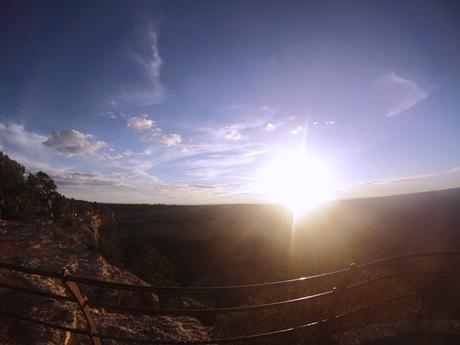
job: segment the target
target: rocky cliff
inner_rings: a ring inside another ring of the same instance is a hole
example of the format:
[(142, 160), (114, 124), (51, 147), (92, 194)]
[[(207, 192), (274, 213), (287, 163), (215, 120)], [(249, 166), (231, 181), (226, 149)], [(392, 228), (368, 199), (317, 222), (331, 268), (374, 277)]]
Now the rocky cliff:
[[(50, 221), (37, 220), (32, 223), (5, 221), (0, 222), (0, 261), (49, 270), (60, 271), (67, 267), (75, 275), (98, 279), (142, 285), (147, 284), (133, 274), (111, 265), (96, 252), (98, 236), (98, 230), (101, 220), (96, 214), (87, 213), (76, 216), (74, 221), (64, 226), (55, 224)], [(128, 316), (105, 313), (104, 310), (92, 309), (99, 332), (114, 335), (134, 336), (158, 340), (200, 340), (208, 338), (208, 329), (194, 318), (161, 316), (156, 317), (140, 316)], [(0, 304), (3, 310), (70, 327), (86, 328), (86, 325), (77, 305), (29, 295), (16, 291), (0, 288)], [(75, 337), (65, 332), (51, 329), (0, 316), (0, 344), (64, 344), (68, 345), (90, 343), (86, 337)], [(0, 279), (3, 283), (65, 295), (66, 291), (59, 280), (12, 272), (0, 269)], [(92, 299), (148, 307), (158, 306), (158, 297), (153, 294), (119, 293), (81, 287), (82, 293)], [(103, 344), (111, 344), (110, 340)]]

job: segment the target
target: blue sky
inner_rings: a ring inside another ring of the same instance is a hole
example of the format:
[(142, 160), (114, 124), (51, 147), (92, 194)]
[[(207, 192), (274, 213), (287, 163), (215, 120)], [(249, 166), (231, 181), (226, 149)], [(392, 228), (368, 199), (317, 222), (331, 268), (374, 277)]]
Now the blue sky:
[(200, 203), (264, 201), (254, 188), (258, 170), (275, 155), (302, 146), (326, 162), (336, 177), (341, 197), (357, 197), (404, 193), (460, 186), (460, 67), (460, 3), (452, 1), (139, 1), (5, 1), (0, 7), (0, 149), (32, 170), (42, 169), (55, 178), (60, 191), (66, 195), (90, 200), (120, 202)]

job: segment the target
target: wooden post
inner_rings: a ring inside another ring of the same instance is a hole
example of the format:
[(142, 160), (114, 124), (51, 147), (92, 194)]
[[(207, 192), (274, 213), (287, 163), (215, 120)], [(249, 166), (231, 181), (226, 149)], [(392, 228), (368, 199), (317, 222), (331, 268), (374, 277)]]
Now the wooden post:
[(87, 303), (88, 301), (87, 297), (82, 296), (81, 292), (76, 282), (70, 281), (66, 278), (70, 275), (70, 270), (65, 269), (62, 275), (61, 281), (66, 286), (67, 290), (79, 305), (80, 309), (84, 316), (88, 327), (89, 337), (91, 341), (92, 345), (102, 345), (101, 339), (93, 334), (97, 333), (97, 330), (95, 321), (91, 314), (89, 307)]

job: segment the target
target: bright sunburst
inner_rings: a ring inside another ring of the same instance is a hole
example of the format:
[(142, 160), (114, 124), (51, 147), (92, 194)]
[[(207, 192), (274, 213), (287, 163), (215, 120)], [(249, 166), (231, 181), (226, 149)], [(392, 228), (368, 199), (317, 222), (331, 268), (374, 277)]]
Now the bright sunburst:
[(271, 201), (281, 204), (290, 209), (297, 216), (304, 214), (318, 207), (333, 198), (335, 185), (331, 172), (321, 160), (303, 151), (289, 151), (282, 154), (277, 157), (269, 164), (260, 170), (260, 174), (259, 179), (261, 183), (261, 192), (268, 197)]

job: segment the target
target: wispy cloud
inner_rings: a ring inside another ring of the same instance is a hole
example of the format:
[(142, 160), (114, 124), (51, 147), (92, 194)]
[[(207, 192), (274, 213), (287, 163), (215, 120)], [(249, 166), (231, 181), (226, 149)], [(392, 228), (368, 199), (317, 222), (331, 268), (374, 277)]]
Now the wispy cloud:
[(112, 111), (107, 111), (100, 114), (103, 117), (107, 117), (111, 119), (117, 119), (119, 116), (116, 112)]
[[(81, 185), (86, 189), (90, 185), (94, 186), (99, 185), (128, 186), (128, 179), (139, 180), (146, 184), (159, 183), (159, 179), (150, 172), (154, 163), (128, 150), (118, 153), (113, 150), (103, 151), (109, 145), (97, 139), (92, 135), (83, 133), (77, 130), (67, 130), (54, 132), (46, 136), (26, 130), (22, 125), (0, 123), (0, 149), (25, 166), (31, 171), (42, 170), (57, 178), (58, 186), (65, 189), (72, 185)], [(89, 166), (94, 166), (95, 171), (87, 172)], [(102, 170), (110, 171), (109, 175), (98, 172)]]
[(422, 87), (416, 82), (405, 78), (397, 74), (393, 71), (391, 71), (378, 77), (377, 81), (380, 86), (380, 91), (384, 94), (380, 96), (386, 98), (386, 111), (385, 116), (390, 117), (395, 116), (414, 107), (416, 104), (425, 99), (430, 95), (430, 92)]
[(58, 171), (50, 173), (58, 185), (61, 192), (63, 192), (68, 196), (90, 200), (95, 200), (96, 196), (98, 201), (107, 202), (131, 202), (138, 203), (142, 202), (153, 203), (157, 202), (180, 203), (212, 203), (232, 200), (232, 196), (245, 191), (244, 184), (228, 183), (192, 184), (194, 183), (170, 183), (162, 181), (158, 179), (151, 179), (127, 173), (120, 173), (116, 172), (104, 174), (98, 171), (83, 172), (73, 171)]
[(348, 197), (360, 197), (379, 196), (406, 193), (420, 192), (434, 190), (451, 188), (460, 186), (460, 166), (443, 171), (430, 173), (396, 177), (390, 177), (358, 183), (353, 185), (349, 186), (345, 194)]
[(157, 31), (156, 26), (153, 22), (148, 22), (138, 33), (138, 37), (131, 44), (128, 55), (130, 63), (134, 65), (136, 78), (135, 82), (123, 82), (118, 86), (119, 93), (112, 102), (116, 102), (121, 105), (130, 106), (146, 106), (162, 102), (165, 98), (166, 90), (161, 81), (161, 69), (163, 60), (160, 54), (159, 41), (159, 35)]
[(308, 129), (307, 128), (306, 126), (297, 126), (297, 127), (291, 130), (290, 133), (294, 135), (296, 135), (304, 132)]
[(275, 124), (269, 121), (264, 117), (260, 118), (255, 118), (251, 120), (231, 124), (223, 126), (217, 129), (211, 128), (207, 128), (206, 131), (217, 133), (222, 137), (229, 140), (237, 140), (246, 139), (250, 136), (260, 131), (266, 130), (267, 131), (274, 131), (280, 124), (275, 125)]
[(243, 168), (254, 162), (260, 156), (269, 152), (269, 149), (266, 145), (253, 143), (248, 143), (230, 147), (220, 146), (195, 148), (196, 152), (179, 161), (181, 165), (185, 170), (187, 175), (200, 179), (207, 180), (215, 179), (224, 175), (228, 175), (233, 178), (240, 177), (244, 170)]
[(225, 126), (224, 126), (218, 129), (221, 134), (225, 139), (234, 140), (239, 140), (243, 137), (241, 132), (246, 128), (242, 125), (240, 124), (233, 124), (235, 125)]
[(175, 133), (164, 133), (162, 129), (158, 126), (155, 120), (148, 118), (149, 114), (144, 114), (140, 116), (129, 117), (127, 121), (127, 127), (132, 129), (137, 132), (141, 133), (142, 139), (144, 141), (156, 141), (165, 145), (169, 147), (178, 145), (182, 142), (182, 138), (179, 134)]
[(248, 140), (259, 133), (277, 130), (283, 123), (281, 120), (276, 118), (279, 111), (279, 107), (264, 105), (266, 106), (252, 106), (245, 104), (230, 104), (224, 111), (227, 117), (235, 120), (223, 123), (209, 123), (204, 126), (192, 128), (196, 132), (206, 133), (216, 140), (223, 139), (230, 141), (243, 141)]
[(90, 172), (66, 171), (57, 171), (52, 174), (52, 176), (58, 185), (62, 187), (66, 188), (70, 186), (75, 186), (80, 188), (89, 187), (87, 186), (96, 187), (106, 187), (108, 186), (116, 188), (134, 188), (133, 185), (126, 182), (127, 176), (123, 174), (117, 173), (107, 174), (105, 175), (98, 171)]

